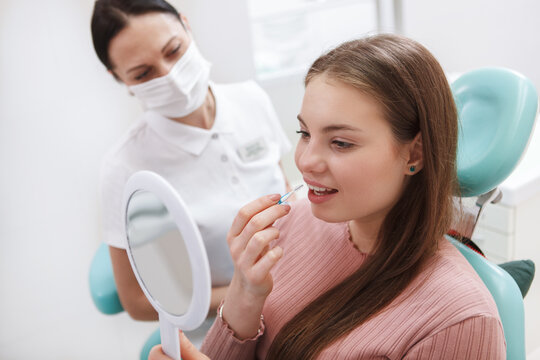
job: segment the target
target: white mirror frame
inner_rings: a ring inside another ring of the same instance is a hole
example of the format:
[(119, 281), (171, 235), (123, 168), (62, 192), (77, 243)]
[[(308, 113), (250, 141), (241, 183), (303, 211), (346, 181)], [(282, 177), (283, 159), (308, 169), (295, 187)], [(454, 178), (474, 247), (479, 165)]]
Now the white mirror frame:
[[(138, 282), (149, 301), (159, 314), (160, 329), (163, 351), (172, 358), (180, 360), (180, 348), (178, 336), (178, 329), (187, 331), (197, 329), (205, 319), (209, 311), (211, 292), (211, 280), (208, 259), (204, 244), (197, 226), (190, 214), (187, 207), (175, 189), (164, 179), (156, 173), (149, 171), (140, 171), (133, 174), (128, 180), (124, 189), (122, 206), (124, 222), (124, 235), (127, 241), (127, 253), (134, 273)], [(174, 315), (169, 313), (158, 304), (149, 292), (141, 279), (131, 252), (126, 230), (127, 222), (127, 209), (131, 196), (138, 191), (148, 191), (154, 194), (165, 205), (178, 228), (184, 240), (192, 269), (193, 296), (187, 311), (182, 315)]]

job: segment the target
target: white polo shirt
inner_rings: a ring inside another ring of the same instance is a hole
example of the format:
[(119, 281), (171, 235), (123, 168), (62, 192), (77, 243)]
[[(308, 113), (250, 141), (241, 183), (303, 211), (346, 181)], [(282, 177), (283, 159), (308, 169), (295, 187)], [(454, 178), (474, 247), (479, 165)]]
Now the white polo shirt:
[(105, 158), (101, 173), (101, 186), (104, 241), (113, 247), (127, 248), (121, 204), (124, 186), (130, 175), (139, 170), (148, 170), (156, 172), (166, 179), (178, 192), (187, 205), (200, 230), (208, 254), (213, 287), (229, 284), (233, 273), (233, 265), (226, 240), (227, 233), (238, 210), (247, 203), (265, 194), (285, 192), (285, 181), (279, 163), (281, 157), (290, 150), (291, 146), (281, 127), (268, 96), (254, 81), (222, 85), (210, 84), (216, 101), (216, 117), (212, 128), (208, 130), (179, 123), (152, 112), (146, 112), (121, 141)]

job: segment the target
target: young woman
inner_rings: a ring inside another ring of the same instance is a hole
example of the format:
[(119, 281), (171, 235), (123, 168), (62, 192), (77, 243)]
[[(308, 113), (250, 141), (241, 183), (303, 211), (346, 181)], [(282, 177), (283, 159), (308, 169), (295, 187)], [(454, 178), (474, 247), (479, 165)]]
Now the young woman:
[(280, 158), (291, 148), (268, 97), (254, 82), (221, 85), (209, 82), (210, 65), (200, 53), (192, 37), (188, 21), (164, 0), (96, 0), (91, 25), (94, 47), (99, 58), (109, 72), (140, 100), (145, 109), (144, 113), (108, 155), (103, 164), (101, 185), (103, 212), (104, 241), (110, 245), (110, 253), (120, 300), (125, 309), (133, 318), (143, 320), (157, 319), (157, 315), (139, 287), (127, 257), (121, 204), (124, 185), (131, 174), (139, 170), (152, 170), (167, 179), (185, 201), (200, 229), (209, 258), (213, 288), (211, 306), (215, 311), (231, 279), (234, 268), (226, 243), (227, 232), (238, 209), (245, 203), (270, 192), (286, 192), (286, 182), (280, 166)]
[(298, 120), (300, 138), (296, 150), (296, 164), (309, 188), (308, 200), (288, 205), (277, 205), (279, 194), (262, 197), (240, 209), (228, 234), (228, 241), (235, 267), (235, 272), (216, 321), (203, 342), (202, 352), (214, 359), (505, 359), (505, 342), (502, 326), (492, 297), (469, 263), (444, 237), (452, 221), (452, 197), (456, 191), (457, 112), (448, 83), (438, 62), (423, 46), (407, 38), (391, 35), (380, 35), (346, 43), (316, 59), (305, 78), (306, 90)]

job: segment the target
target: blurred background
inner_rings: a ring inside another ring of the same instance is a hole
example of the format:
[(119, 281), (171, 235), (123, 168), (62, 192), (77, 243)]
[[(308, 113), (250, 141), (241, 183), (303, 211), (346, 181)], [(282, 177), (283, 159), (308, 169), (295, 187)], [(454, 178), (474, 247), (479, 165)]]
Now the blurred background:
[[(158, 323), (135, 322), (124, 313), (109, 317), (99, 313), (92, 303), (88, 287), (88, 272), (91, 259), (100, 242), (100, 207), (98, 199), (98, 175), (102, 157), (142, 112), (138, 102), (106, 72), (94, 53), (89, 26), (93, 0), (0, 0), (0, 211), (0, 359), (137, 359), (142, 344)], [(215, 82), (233, 82), (254, 78), (268, 91), (291, 142), (296, 143), (296, 116), (300, 108), (303, 91), (302, 77), (310, 63), (323, 51), (345, 40), (378, 32), (398, 32), (419, 41), (434, 53), (450, 77), (479, 67), (504, 66), (524, 73), (540, 90), (540, 2), (532, 0), (465, 0), (443, 1), (417, 0), (227, 0), (172, 0), (172, 4), (188, 17), (196, 40), (203, 55), (213, 63), (212, 77)], [(540, 240), (536, 224), (540, 210), (540, 139), (537, 131), (520, 166), (501, 188), (509, 195), (482, 216), (478, 241), (494, 262), (530, 258), (540, 265)], [(528, 360), (540, 360), (540, 287), (537, 279), (525, 300)], [(290, 152), (285, 161), (285, 170), (292, 182), (300, 180)]]

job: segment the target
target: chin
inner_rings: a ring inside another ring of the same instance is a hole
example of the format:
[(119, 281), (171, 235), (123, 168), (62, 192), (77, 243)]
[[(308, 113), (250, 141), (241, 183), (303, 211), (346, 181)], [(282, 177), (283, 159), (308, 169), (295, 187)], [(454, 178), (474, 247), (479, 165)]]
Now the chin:
[(338, 223), (348, 221), (349, 219), (345, 217), (341, 214), (336, 213), (335, 211), (330, 208), (324, 208), (320, 205), (315, 204), (311, 204), (311, 210), (313, 215), (317, 218), (323, 221), (330, 223)]

